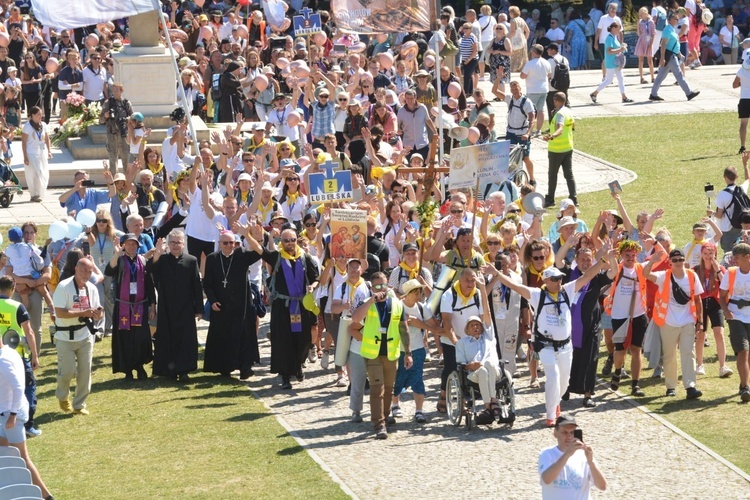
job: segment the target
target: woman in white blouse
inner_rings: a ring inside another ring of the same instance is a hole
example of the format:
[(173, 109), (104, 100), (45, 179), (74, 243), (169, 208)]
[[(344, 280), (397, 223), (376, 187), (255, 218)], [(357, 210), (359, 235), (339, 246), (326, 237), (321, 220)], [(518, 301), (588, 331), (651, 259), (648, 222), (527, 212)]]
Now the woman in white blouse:
[(41, 108), (36, 105), (30, 108), (29, 120), (22, 129), (22, 146), (26, 181), (32, 202), (41, 202), (45, 196), (49, 178), (48, 160), (52, 158), (50, 138), (48, 132), (47, 126), (43, 121), (43, 114)]

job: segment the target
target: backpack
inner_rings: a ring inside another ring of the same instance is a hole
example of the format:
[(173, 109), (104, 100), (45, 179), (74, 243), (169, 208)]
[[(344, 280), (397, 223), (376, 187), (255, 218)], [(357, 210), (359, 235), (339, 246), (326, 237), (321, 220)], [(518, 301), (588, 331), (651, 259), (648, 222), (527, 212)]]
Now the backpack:
[(735, 228), (741, 229), (741, 224), (740, 220), (744, 212), (750, 212), (750, 199), (743, 189), (736, 185), (734, 190), (727, 188), (723, 190), (732, 194), (732, 200), (726, 207), (724, 210), (725, 214), (731, 206), (736, 205), (730, 219), (731, 226)]
[[(540, 295), (539, 303), (534, 311), (534, 326), (532, 331), (535, 336), (539, 333), (538, 324), (539, 314), (542, 308), (545, 304), (545, 299), (548, 294), (544, 289)], [(565, 290), (561, 288), (559, 292), (568, 308), (570, 309), (571, 306), (569, 298)]]
[(211, 97), (214, 102), (218, 102), (221, 99), (222, 95), (220, 87), (220, 79), (223, 73), (216, 73), (212, 74), (211, 87)]
[(473, 299), (473, 303), (463, 307), (456, 309), (456, 305), (458, 297), (458, 295), (454, 290), (453, 297), (451, 307), (452, 312), (460, 312), (472, 306), (476, 306), (479, 311), (480, 308), (479, 295), (478, 291), (474, 294)]
[(560, 91), (567, 91), (570, 86), (570, 75), (569, 68), (567, 64), (565, 64), (565, 59), (561, 57), (561, 60), (554, 59), (556, 63), (556, 68), (554, 73), (550, 82), (552, 86), (556, 89)]
[[(512, 96), (508, 104), (508, 119), (510, 119), (511, 112), (514, 107), (518, 107), (524, 117), (524, 123), (519, 127), (512, 126), (508, 122), (508, 127), (515, 129), (522, 129), (528, 127), (528, 115), (524, 112), (524, 108), (527, 101), (528, 100), (526, 96), (523, 96), (521, 100), (519, 105), (515, 105)], [(536, 109), (534, 109), (534, 113), (536, 113)], [(534, 107), (533, 104), (532, 102), (532, 107)]]
[(665, 9), (657, 9), (657, 19), (655, 25), (655, 29), (658, 31), (663, 31), (666, 26), (667, 22), (667, 17)]

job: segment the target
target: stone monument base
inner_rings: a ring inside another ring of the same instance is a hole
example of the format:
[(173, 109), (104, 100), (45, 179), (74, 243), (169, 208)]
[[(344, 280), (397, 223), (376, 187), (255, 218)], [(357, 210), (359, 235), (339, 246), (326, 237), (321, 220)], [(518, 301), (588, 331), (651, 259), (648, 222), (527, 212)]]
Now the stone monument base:
[(131, 47), (127, 46), (121, 53), (114, 55), (115, 65), (115, 81), (124, 84), (124, 97), (130, 101), (134, 110), (142, 113), (146, 116), (167, 116), (177, 107), (177, 77), (174, 71), (171, 55), (168, 50), (162, 47)]

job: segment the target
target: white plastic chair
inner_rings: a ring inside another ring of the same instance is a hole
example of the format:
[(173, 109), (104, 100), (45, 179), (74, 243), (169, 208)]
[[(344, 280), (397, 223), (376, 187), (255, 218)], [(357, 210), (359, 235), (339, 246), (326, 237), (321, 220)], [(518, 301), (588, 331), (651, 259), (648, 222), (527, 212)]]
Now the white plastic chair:
[(17, 467), (26, 468), (26, 463), (22, 458), (14, 456), (0, 456), (0, 469), (10, 467)]
[(4, 456), (21, 457), (20, 452), (17, 448), (10, 446), (0, 446), (0, 456)]
[(0, 488), (0, 500), (42, 499), (42, 492), (38, 486), (31, 484), (15, 484)]
[(28, 469), (20, 467), (8, 467), (0, 469), (0, 488), (7, 486), (19, 484), (32, 484), (31, 475)]

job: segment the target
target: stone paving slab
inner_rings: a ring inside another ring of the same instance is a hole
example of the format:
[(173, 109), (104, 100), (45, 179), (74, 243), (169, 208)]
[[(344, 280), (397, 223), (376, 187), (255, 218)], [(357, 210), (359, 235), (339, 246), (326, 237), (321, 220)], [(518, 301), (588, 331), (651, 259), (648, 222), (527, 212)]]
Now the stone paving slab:
[[(293, 390), (287, 393), (279, 390), (280, 378), (269, 374), (270, 343), (265, 339), (260, 341), (263, 365), (247, 385), (265, 404), (288, 424), (304, 442), (307, 449), (325, 463), (340, 480), (359, 498), (500, 498), (539, 498), (541, 491), (536, 467), (539, 450), (555, 444), (551, 430), (544, 428), (544, 389), (528, 389), (528, 376), (517, 380), (516, 421), (512, 428), (497, 425), (472, 429), (452, 426), (445, 416), (435, 411), (439, 386), (439, 368), (435, 362), (426, 367), (427, 398), (424, 406), (429, 423), (420, 426), (413, 422), (414, 406), (410, 396), (401, 404), (404, 414), (385, 441), (375, 441), (369, 420), (369, 397), (365, 394), (364, 423), (352, 424), (345, 389), (334, 387), (335, 373), (331, 370), (324, 372), (318, 363), (305, 368), (306, 380), (300, 384), (293, 381)], [(716, 498), (718, 488), (724, 498), (747, 498), (750, 493), (748, 477), (736, 472), (654, 418), (635, 407), (628, 399), (599, 387), (595, 399), (599, 405), (594, 409), (582, 409), (579, 398), (563, 403), (562, 410), (572, 412), (583, 429), (585, 440), (594, 447), (595, 455), (609, 482), (607, 491), (593, 493), (598, 498)], [(261, 326), (261, 336), (266, 334), (268, 326)]]

